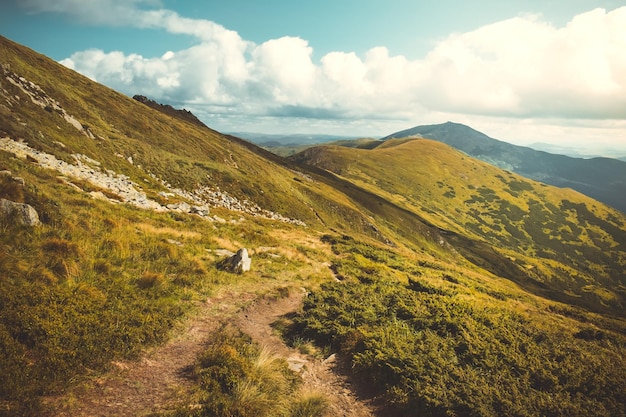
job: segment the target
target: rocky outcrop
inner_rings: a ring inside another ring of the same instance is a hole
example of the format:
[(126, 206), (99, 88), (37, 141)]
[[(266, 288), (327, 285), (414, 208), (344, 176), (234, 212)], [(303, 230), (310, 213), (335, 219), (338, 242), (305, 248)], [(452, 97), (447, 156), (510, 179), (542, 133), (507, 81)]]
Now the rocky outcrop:
[[(304, 226), (305, 223), (297, 219), (292, 219), (262, 208), (250, 201), (232, 196), (212, 184), (202, 185), (193, 190), (184, 190), (176, 189), (148, 171), (145, 172), (167, 188), (163, 194), (180, 197), (187, 202), (174, 201), (166, 202), (149, 198), (140, 185), (134, 182), (127, 176), (105, 168), (97, 161), (83, 154), (71, 154), (75, 161), (71, 163), (58, 159), (55, 155), (32, 148), (22, 140), (15, 140), (9, 137), (0, 137), (0, 149), (36, 163), (45, 168), (56, 170), (62, 174), (62, 180), (80, 191), (85, 191), (72, 182), (71, 178), (83, 179), (103, 190), (90, 192), (92, 197), (115, 203), (123, 202), (140, 208), (158, 211), (172, 211), (197, 215), (211, 221), (210, 207), (222, 207), (227, 209), (273, 220)], [(56, 114), (91, 139), (96, 138), (87, 125), (82, 124), (79, 120), (64, 109), (59, 101), (48, 95), (40, 86), (13, 72), (9, 64), (0, 64), (0, 76), (19, 89), (22, 94), (9, 95), (7, 90), (0, 88), (0, 95), (4, 96), (9, 107), (19, 106), (21, 98), (25, 95), (35, 104), (45, 111)], [(172, 116), (180, 118), (206, 128), (192, 113), (186, 110), (178, 110), (168, 105), (162, 105), (144, 96), (136, 95), (135, 100)], [(137, 168), (142, 166), (134, 162), (132, 156), (118, 154), (115, 155), (122, 157)], [(56, 146), (65, 149), (66, 145), (59, 141), (53, 141)]]
[(145, 192), (141, 191), (141, 187), (127, 176), (102, 167), (101, 163), (83, 154), (72, 154), (76, 163), (72, 164), (58, 159), (53, 155), (32, 148), (26, 143), (22, 141), (16, 141), (8, 137), (0, 138), (0, 149), (11, 153), (20, 158), (28, 159), (45, 168), (56, 170), (65, 176), (85, 180), (119, 197), (118, 200), (108, 198), (101, 193), (91, 194), (96, 198), (105, 199), (113, 203), (121, 201), (140, 208), (158, 211), (173, 211), (194, 214), (210, 220), (210, 207), (221, 207), (231, 210), (269, 219), (298, 225), (307, 226), (302, 221), (285, 217), (277, 213), (263, 209), (251, 201), (238, 199), (221, 190), (217, 187), (202, 186), (192, 191), (175, 188), (152, 173), (147, 174), (169, 190), (158, 194), (161, 198), (167, 199), (178, 196), (191, 202), (192, 204), (184, 202), (173, 202), (169, 204), (163, 205), (152, 199), (148, 198)]
[(11, 71), (9, 65), (4, 64), (1, 66), (3, 74), (8, 81), (17, 87), (30, 98), (32, 102), (49, 112), (56, 114), (79, 131), (93, 140), (94, 136), (87, 126), (85, 126), (75, 117), (67, 112), (58, 101), (51, 97), (38, 85)]
[(14, 202), (6, 199), (0, 199), (0, 215), (4, 218), (13, 220), (13, 221), (26, 226), (35, 226), (40, 224), (38, 213), (33, 207), (27, 204)]
[(121, 201), (128, 203), (137, 207), (159, 211), (167, 210), (157, 202), (148, 198), (144, 192), (139, 190), (139, 186), (124, 175), (108, 170), (104, 170), (100, 167), (100, 163), (84, 155), (78, 154), (73, 155), (76, 164), (71, 164), (57, 158), (53, 155), (32, 148), (22, 141), (15, 141), (9, 138), (0, 138), (0, 148), (22, 158), (29, 158), (45, 168), (56, 170), (67, 176), (88, 181), (93, 184), (119, 196)]
[(251, 266), (251, 259), (248, 255), (248, 252), (246, 248), (241, 248), (234, 255), (224, 259), (218, 263), (218, 268), (222, 270), (240, 274), (249, 271)]
[(205, 124), (198, 119), (193, 113), (185, 109), (180, 110), (176, 109), (170, 105), (166, 104), (161, 104), (142, 95), (134, 95), (133, 99), (142, 103), (154, 109), (166, 114), (192, 123), (205, 128), (209, 128)]
[(177, 212), (182, 213), (186, 213), (197, 214), (202, 217), (206, 217), (209, 215), (210, 211), (209, 207), (205, 204), (199, 205), (191, 205), (185, 202), (180, 202), (178, 203), (167, 204), (166, 207), (168, 210)]

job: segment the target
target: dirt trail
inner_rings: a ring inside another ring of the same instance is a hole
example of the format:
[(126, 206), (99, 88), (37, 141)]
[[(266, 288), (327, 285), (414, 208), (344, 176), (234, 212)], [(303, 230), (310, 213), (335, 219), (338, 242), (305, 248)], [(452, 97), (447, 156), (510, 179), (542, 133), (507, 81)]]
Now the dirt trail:
[(292, 369), (299, 371), (304, 383), (304, 391), (323, 393), (330, 402), (329, 417), (361, 417), (374, 416), (374, 408), (358, 399), (352, 389), (352, 382), (346, 377), (334, 371), (338, 363), (334, 355), (323, 360), (312, 356), (303, 354), (296, 350), (288, 347), (273, 331), (271, 324), (284, 315), (297, 310), (302, 302), (303, 293), (301, 292), (279, 300), (260, 300), (238, 316), (235, 322), (240, 329), (252, 337), (255, 342), (270, 349), (275, 355), (285, 358)]
[(181, 403), (192, 384), (184, 375), (185, 368), (192, 364), (214, 332), (226, 321), (233, 322), (252, 337), (254, 341), (268, 348), (275, 354), (284, 358), (295, 368), (299, 368), (306, 388), (326, 395), (331, 402), (329, 417), (339, 417), (374, 416), (372, 409), (356, 399), (347, 379), (333, 372), (335, 362), (331, 360), (325, 361), (301, 354), (285, 345), (279, 337), (274, 334), (270, 325), (281, 316), (298, 309), (302, 301), (303, 293), (294, 290), (288, 297), (275, 299), (261, 297), (251, 293), (227, 293), (208, 299), (197, 315), (189, 319), (176, 336), (166, 343), (148, 352), (138, 361), (116, 362), (110, 372), (75, 387), (63, 396), (46, 398), (45, 403), (50, 411), (46, 416), (77, 417), (138, 416), (172, 410), (182, 405), (193, 406)]
[(45, 416), (74, 417), (137, 416), (170, 410), (181, 404), (177, 398), (185, 398), (181, 394), (191, 387), (190, 381), (184, 377), (183, 370), (194, 362), (213, 332), (217, 330), (221, 322), (236, 315), (241, 309), (241, 305), (255, 298), (255, 294), (243, 293), (226, 293), (208, 299), (195, 316), (188, 319), (174, 337), (163, 345), (150, 350), (139, 361), (114, 362), (112, 371), (75, 387), (61, 397), (51, 397), (44, 401), (51, 411)]

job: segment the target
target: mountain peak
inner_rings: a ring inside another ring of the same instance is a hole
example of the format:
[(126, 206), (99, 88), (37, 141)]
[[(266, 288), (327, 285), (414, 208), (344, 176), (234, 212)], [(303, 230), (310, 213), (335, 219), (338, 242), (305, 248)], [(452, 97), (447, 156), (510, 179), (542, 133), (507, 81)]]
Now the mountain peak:
[(460, 135), (467, 136), (483, 140), (485, 139), (494, 140), (483, 133), (476, 130), (466, 125), (450, 121), (444, 122), (446, 123), (427, 125), (422, 125), (396, 132), (381, 139), (386, 140), (394, 138), (403, 138), (411, 136), (425, 137), (446, 142), (445, 139), (453, 140)]
[(616, 159), (587, 159), (567, 157), (512, 144), (492, 138), (466, 125), (449, 121), (441, 124), (418, 126), (394, 133), (381, 140), (386, 140), (394, 138), (421, 137), (436, 140), (451, 146), (471, 156), (496, 166), (535, 180), (559, 187), (568, 187), (620, 210), (626, 213), (626, 182), (619, 179), (626, 178), (626, 164)]

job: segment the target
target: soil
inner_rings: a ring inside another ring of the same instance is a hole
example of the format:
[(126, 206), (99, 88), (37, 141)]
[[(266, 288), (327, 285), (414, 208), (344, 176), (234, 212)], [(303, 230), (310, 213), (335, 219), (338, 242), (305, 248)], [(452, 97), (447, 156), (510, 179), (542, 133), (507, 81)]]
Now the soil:
[(196, 315), (188, 319), (168, 342), (147, 352), (141, 359), (136, 361), (114, 362), (109, 372), (89, 378), (85, 381), (76, 385), (62, 396), (45, 398), (44, 403), (49, 412), (45, 416), (75, 417), (144, 416), (173, 410), (182, 406), (193, 408), (195, 404), (186, 404), (193, 384), (185, 375), (185, 371), (194, 361), (214, 332), (226, 321), (233, 323), (260, 345), (266, 347), (274, 354), (287, 360), (291, 368), (301, 375), (305, 390), (324, 394), (329, 401), (328, 417), (341, 417), (374, 416), (374, 407), (358, 398), (350, 379), (338, 370), (341, 365), (334, 355), (323, 359), (304, 354), (287, 346), (271, 327), (272, 323), (287, 314), (298, 310), (302, 302), (304, 291), (291, 291), (286, 298), (271, 298), (245, 292), (225, 292), (207, 300)]

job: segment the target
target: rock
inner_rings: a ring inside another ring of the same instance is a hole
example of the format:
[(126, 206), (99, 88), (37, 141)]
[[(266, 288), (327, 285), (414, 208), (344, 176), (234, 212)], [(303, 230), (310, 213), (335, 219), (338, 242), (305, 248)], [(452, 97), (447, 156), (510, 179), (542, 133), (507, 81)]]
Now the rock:
[(11, 171), (7, 170), (0, 170), (0, 175), (2, 176), (6, 176), (11, 177), (11, 180), (22, 186), (26, 185), (25, 184), (25, 180), (21, 177), (15, 177), (13, 176)]
[(184, 202), (181, 202), (177, 203), (167, 204), (166, 207), (170, 210), (177, 212), (184, 213), (189, 213), (191, 209), (191, 207), (188, 203)]
[(33, 207), (27, 204), (19, 203), (4, 199), (0, 199), (0, 214), (4, 217), (14, 218), (13, 219), (23, 225), (30, 226), (34, 226), (40, 224), (38, 213)]
[(231, 257), (235, 255), (235, 253), (226, 249), (216, 249), (212, 251), (212, 252), (219, 256), (224, 257)]
[(91, 191), (89, 193), (91, 197), (97, 200), (105, 201), (113, 203), (117, 203), (117, 201), (115, 201), (109, 198), (103, 193), (100, 191)]
[(324, 360), (323, 361), (324, 364), (331, 364), (336, 362), (336, 354), (332, 353), (334, 354), (332, 354)]
[(298, 373), (302, 371), (304, 367), (308, 362), (308, 361), (299, 357), (295, 356), (290, 356), (287, 360), (288, 367), (293, 371)]
[(191, 206), (190, 213), (193, 213), (198, 215), (202, 217), (206, 217), (209, 215), (210, 211), (209, 207), (206, 205), (201, 206), (195, 205)]
[(248, 255), (248, 252), (246, 248), (243, 248), (238, 250), (236, 254), (223, 260), (218, 263), (218, 268), (231, 272), (240, 274), (249, 271), (251, 266), (251, 259)]

